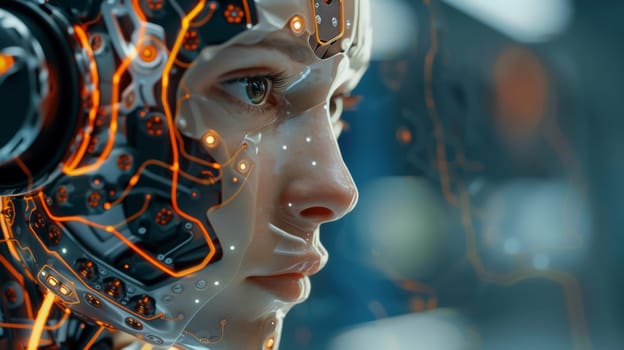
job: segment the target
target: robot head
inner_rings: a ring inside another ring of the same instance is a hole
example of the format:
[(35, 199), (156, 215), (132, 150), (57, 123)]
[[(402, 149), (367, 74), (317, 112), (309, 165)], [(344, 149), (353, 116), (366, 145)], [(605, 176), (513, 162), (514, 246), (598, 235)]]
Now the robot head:
[[(358, 194), (336, 144), (342, 106), (366, 69), (370, 49), (367, 1), (363, 0), (137, 0), (115, 1), (87, 1), (81, 8), (72, 1), (55, 1), (56, 5), (16, 2), (0, 13), (0, 26), (15, 25), (29, 16), (46, 14), (54, 20), (30, 20), (57, 30), (74, 65), (68, 68), (62, 54), (50, 60), (49, 31), (18, 27), (10, 45), (0, 46), (0, 54), (12, 59), (12, 66), (0, 72), (0, 90), (12, 75), (25, 72), (39, 81), (36, 95), (26, 102), (31, 130), (20, 142), (25, 153), (44, 149), (33, 133), (58, 143), (44, 163), (39, 156), (4, 158), (3, 167), (27, 179), (13, 197), (2, 197), (3, 230), (11, 252), (43, 290), (80, 317), (133, 335), (153, 345), (189, 349), (277, 349), (282, 319), (292, 306), (304, 300), (309, 292), (309, 275), (316, 273), (327, 262), (327, 254), (319, 241), (319, 224), (340, 218), (353, 208)], [(70, 103), (50, 101), (65, 96), (64, 86), (79, 86), (78, 117), (57, 139), (48, 135)]]

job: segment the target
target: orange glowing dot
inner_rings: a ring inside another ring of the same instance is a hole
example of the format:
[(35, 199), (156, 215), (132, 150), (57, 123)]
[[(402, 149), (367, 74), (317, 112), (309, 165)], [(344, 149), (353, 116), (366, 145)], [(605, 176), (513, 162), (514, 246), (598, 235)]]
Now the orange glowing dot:
[(264, 347), (267, 350), (272, 350), (275, 344), (275, 341), (273, 337), (269, 337), (265, 342)]
[(106, 226), (105, 229), (107, 232), (112, 232), (114, 231), (114, 227), (112, 226)]
[(243, 160), (241, 160), (238, 165), (238, 167), (239, 171), (243, 173), (247, 172), (249, 166), (248, 165), (247, 161)]
[(48, 284), (53, 287), (56, 287), (59, 283), (59, 282), (55, 277), (51, 276), (50, 275), (47, 279)]
[(212, 130), (210, 130), (204, 135), (203, 140), (205, 146), (209, 148), (215, 148), (218, 144), (218, 138), (216, 132)]
[(140, 52), (141, 59), (145, 62), (152, 62), (156, 59), (157, 55), (157, 50), (155, 46), (151, 44), (146, 44), (148, 45), (143, 46)]
[(13, 56), (2, 54), (0, 54), (0, 75), (2, 75), (6, 73), (14, 64), (14, 60)]
[(298, 15), (295, 15), (290, 21), (290, 28), (293, 33), (297, 34), (301, 34), (304, 30), (305, 26), (304, 25), (305, 23), (304, 18)]
[(67, 296), (68, 295), (71, 293), (71, 290), (67, 287), (63, 285), (62, 284), (59, 288), (59, 292), (63, 295)]
[(232, 180), (233, 183), (236, 183), (240, 180), (236, 177), (233, 177)]
[(402, 127), (397, 130), (396, 136), (399, 142), (406, 144), (410, 143), (412, 140), (412, 134), (410, 130), (404, 127)]
[(111, 207), (111, 203), (107, 202), (103, 204), (103, 207), (105, 210), (109, 210)]

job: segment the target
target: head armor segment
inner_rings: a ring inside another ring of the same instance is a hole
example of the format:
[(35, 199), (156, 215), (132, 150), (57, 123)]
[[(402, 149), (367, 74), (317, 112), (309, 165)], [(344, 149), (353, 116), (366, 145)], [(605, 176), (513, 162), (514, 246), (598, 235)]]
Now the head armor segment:
[[(255, 153), (262, 136), (261, 130), (274, 121), (250, 128), (234, 146), (224, 143), (222, 130), (205, 116), (214, 112), (202, 93), (201, 78), (226, 49), (237, 46), (251, 46), (282, 36), (293, 36), (307, 48), (295, 52), (306, 66), (285, 90), (285, 113), (278, 118), (293, 118), (309, 111), (321, 110), (338, 86), (350, 92), (366, 69), (370, 51), (368, 15), (364, 0), (197, 0), (57, 1), (41, 4), (25, 1), (17, 2), (42, 13), (65, 13), (65, 20), (54, 24), (60, 36), (70, 37), (67, 52), (80, 79), (68, 76), (80, 89), (80, 111), (67, 127), (74, 135), (55, 152), (61, 154), (29, 174), (28, 184), (16, 184), (18, 196), (2, 198), (3, 230), (13, 257), (22, 264), (42, 287), (55, 294), (60, 302), (84, 317), (139, 336), (152, 344), (164, 346), (182, 342), (190, 348), (209, 344), (212, 340), (194, 335), (188, 327), (211, 299), (218, 295), (239, 266), (242, 254), (249, 248), (252, 221), (231, 219), (240, 211), (253, 211), (257, 181)], [(55, 68), (41, 62), (31, 74), (53, 73)], [(45, 97), (26, 102), (33, 108), (43, 108)], [(39, 116), (40, 124), (53, 119), (47, 116)], [(23, 148), (13, 161), (31, 150)], [(0, 5), (0, 26), (2, 22), (4, 5)], [(40, 37), (42, 52), (47, 48)], [(10, 49), (0, 46), (3, 55)], [(0, 89), (4, 78), (0, 72)]]

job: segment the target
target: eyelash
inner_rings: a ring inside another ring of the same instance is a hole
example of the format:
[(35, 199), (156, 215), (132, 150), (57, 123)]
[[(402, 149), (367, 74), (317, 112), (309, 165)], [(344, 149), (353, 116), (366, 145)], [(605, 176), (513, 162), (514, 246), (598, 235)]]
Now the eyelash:
[(244, 109), (249, 113), (253, 113), (264, 114), (269, 112), (278, 107), (279, 102), (275, 101), (288, 85), (289, 77), (285, 72), (278, 72), (274, 73), (245, 75), (225, 80), (220, 83), (223, 84), (232, 83), (242, 79), (263, 78), (270, 81), (270, 86), (269, 95), (266, 102), (260, 106), (251, 105), (243, 102), (239, 99), (222, 90), (220, 92), (225, 95), (228, 99)]

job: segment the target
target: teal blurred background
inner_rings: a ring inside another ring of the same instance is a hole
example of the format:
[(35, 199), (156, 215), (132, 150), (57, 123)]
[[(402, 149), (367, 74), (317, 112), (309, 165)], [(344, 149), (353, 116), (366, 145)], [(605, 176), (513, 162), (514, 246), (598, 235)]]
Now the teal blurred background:
[(311, 298), (288, 314), (281, 348), (287, 350), (450, 349), (624, 349), (624, 216), (622, 210), (624, 195), (624, 120), (622, 109), (624, 86), (624, 2), (568, 0), (372, 0), (374, 20), (374, 61), (356, 93), (364, 97), (356, 110), (345, 113), (347, 128), (340, 140), (345, 159), (361, 192), (358, 207), (342, 221), (323, 226), (322, 240), (331, 254), (326, 270), (314, 277)]

